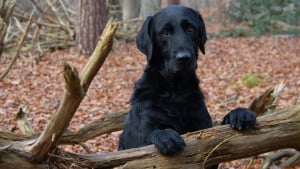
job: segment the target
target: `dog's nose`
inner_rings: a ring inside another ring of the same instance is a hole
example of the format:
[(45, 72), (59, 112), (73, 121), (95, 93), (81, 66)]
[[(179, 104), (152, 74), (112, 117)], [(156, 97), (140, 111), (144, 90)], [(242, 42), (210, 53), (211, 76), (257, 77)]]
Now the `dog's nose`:
[(184, 51), (182, 52), (178, 52), (176, 55), (176, 60), (180, 62), (187, 62), (191, 60), (191, 56), (192, 57), (190, 52), (186, 52)]

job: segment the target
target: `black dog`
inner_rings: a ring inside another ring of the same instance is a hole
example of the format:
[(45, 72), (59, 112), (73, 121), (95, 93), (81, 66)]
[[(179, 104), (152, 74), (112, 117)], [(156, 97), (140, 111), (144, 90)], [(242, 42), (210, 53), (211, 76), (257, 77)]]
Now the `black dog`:
[[(205, 50), (204, 46), (207, 39), (205, 27), (202, 17), (198, 12), (190, 8), (179, 6), (170, 6), (147, 18), (140, 31), (137, 37), (137, 48), (147, 56), (147, 64), (143, 76), (136, 82), (134, 92), (131, 99), (132, 108), (126, 118), (123, 133), (120, 139), (119, 146), (119, 150), (139, 147), (151, 144), (154, 144), (162, 154), (171, 154), (182, 151), (186, 145), (184, 141), (180, 135), (189, 132), (212, 127), (212, 122), (207, 110), (202, 92), (199, 87), (199, 81), (196, 75), (195, 71), (197, 67), (198, 46), (203, 54), (205, 54)], [(256, 122), (256, 118), (253, 112), (247, 109), (241, 108), (237, 108), (229, 113), (224, 117), (223, 124), (231, 124), (232, 128), (239, 130), (243, 130), (254, 126)]]

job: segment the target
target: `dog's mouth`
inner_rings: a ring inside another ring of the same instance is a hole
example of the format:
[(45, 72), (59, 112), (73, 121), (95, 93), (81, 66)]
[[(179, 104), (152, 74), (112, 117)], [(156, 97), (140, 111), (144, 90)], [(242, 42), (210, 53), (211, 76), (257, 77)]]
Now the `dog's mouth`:
[(163, 71), (164, 76), (173, 76), (171, 77), (178, 76), (184, 76), (189, 74), (195, 71), (196, 67), (196, 61), (193, 60), (195, 59), (192, 59), (184, 61), (179, 61), (176, 59), (172, 59), (170, 60), (165, 62), (165, 65)]
[(195, 58), (196, 58), (191, 52), (183, 51), (184, 52), (179, 52), (173, 57), (174, 62), (175, 72), (183, 72), (188, 71), (195, 70), (196, 62)]
[(196, 66), (193, 61), (188, 61), (186, 62), (178, 62), (175, 64), (174, 73), (186, 74), (191, 72), (195, 71)]

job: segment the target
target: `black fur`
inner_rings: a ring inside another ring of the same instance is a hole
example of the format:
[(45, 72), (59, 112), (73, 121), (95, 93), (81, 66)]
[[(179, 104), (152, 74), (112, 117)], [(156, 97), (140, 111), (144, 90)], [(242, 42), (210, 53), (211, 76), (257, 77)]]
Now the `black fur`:
[[(137, 48), (147, 56), (147, 65), (141, 78), (136, 82), (133, 94), (131, 100), (132, 107), (128, 115), (125, 120), (125, 126), (119, 142), (119, 150), (133, 148), (153, 144), (157, 147), (162, 154), (171, 154), (183, 151), (186, 145), (184, 141), (180, 135), (189, 132), (212, 127), (212, 121), (205, 104), (204, 97), (199, 87), (199, 81), (196, 75), (195, 71), (197, 67), (198, 47), (204, 55), (205, 53), (206, 31), (202, 16), (197, 12), (190, 8), (179, 6), (170, 6), (163, 9), (153, 16), (148, 17), (142, 27), (137, 37)], [(247, 109), (239, 108), (230, 112), (224, 119), (223, 124), (231, 124), (232, 127), (239, 130), (247, 129), (255, 125), (256, 119), (254, 113)]]

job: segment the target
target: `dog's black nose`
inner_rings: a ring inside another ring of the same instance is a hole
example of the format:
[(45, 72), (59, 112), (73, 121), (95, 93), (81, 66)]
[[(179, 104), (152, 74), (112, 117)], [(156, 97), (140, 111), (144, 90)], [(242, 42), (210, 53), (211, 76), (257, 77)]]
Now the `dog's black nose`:
[(190, 52), (182, 51), (184, 52), (178, 52), (176, 55), (176, 60), (180, 62), (189, 62), (191, 60), (191, 56), (192, 57)]

